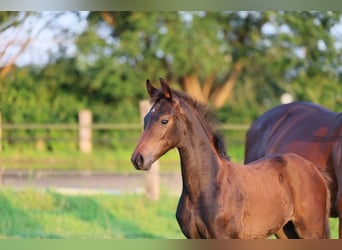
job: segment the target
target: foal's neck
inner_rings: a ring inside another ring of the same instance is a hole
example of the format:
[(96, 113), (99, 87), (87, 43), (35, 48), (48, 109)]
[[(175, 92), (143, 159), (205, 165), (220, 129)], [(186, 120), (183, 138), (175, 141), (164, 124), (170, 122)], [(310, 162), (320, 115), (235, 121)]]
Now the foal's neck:
[(183, 190), (190, 196), (195, 199), (204, 193), (209, 194), (208, 190), (212, 188), (220, 169), (220, 163), (222, 163), (222, 159), (220, 159), (219, 155), (213, 144), (213, 133), (205, 125), (197, 115), (193, 112), (186, 112), (186, 123), (189, 125), (185, 136), (181, 139), (181, 143), (177, 146), (180, 155), (182, 172), (183, 186)]

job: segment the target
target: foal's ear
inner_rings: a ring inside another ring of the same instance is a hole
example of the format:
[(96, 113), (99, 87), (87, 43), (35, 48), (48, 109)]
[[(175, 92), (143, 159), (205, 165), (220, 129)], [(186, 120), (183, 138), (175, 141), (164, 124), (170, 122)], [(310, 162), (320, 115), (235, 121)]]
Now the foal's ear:
[(162, 91), (164, 98), (169, 99), (167, 100), (172, 101), (172, 97), (171, 90), (166, 81), (162, 78), (160, 78), (160, 82), (162, 87)]
[(157, 91), (157, 89), (153, 87), (149, 79), (147, 79), (146, 82), (146, 88), (148, 93), (150, 97), (154, 96)]

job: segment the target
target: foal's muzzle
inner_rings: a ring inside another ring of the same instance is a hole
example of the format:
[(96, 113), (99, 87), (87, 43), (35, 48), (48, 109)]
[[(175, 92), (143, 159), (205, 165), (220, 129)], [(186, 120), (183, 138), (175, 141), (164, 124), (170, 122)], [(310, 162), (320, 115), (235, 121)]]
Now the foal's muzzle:
[(131, 158), (131, 160), (136, 169), (141, 169), (142, 165), (143, 167), (144, 160), (141, 154), (134, 155), (134, 153)]
[(131, 159), (131, 161), (134, 166), (137, 170), (149, 170), (153, 162), (146, 159), (144, 159), (143, 155), (139, 153), (133, 153)]

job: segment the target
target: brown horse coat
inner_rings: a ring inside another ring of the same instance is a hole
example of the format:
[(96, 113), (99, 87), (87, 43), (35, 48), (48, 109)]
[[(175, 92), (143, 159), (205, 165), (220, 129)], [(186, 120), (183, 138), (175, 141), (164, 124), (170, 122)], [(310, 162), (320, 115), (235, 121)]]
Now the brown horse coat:
[(342, 238), (342, 113), (333, 112), (318, 105), (306, 102), (295, 102), (293, 103), (278, 106), (268, 111), (259, 117), (251, 126), (247, 134), (246, 140), (245, 163), (251, 162), (271, 153), (284, 153), (291, 152), (299, 154), (314, 163), (319, 169), (326, 170), (331, 177), (332, 181), (330, 186), (331, 196), (331, 216), (335, 217), (339, 216), (339, 237)]
[(295, 154), (277, 154), (265, 157), (251, 164), (247, 167), (232, 163), (226, 153), (222, 138), (214, 132), (212, 121), (205, 107), (183, 94), (171, 90), (165, 81), (161, 79), (162, 89), (156, 89), (147, 80), (147, 90), (154, 105), (144, 118), (144, 131), (130, 159), (137, 170), (148, 170), (153, 162), (159, 158), (170, 149), (176, 147), (180, 156), (183, 187), (176, 214), (178, 222), (185, 236), (189, 238), (236, 238), (240, 239), (259, 238), (264, 238), (276, 233), (283, 228), (285, 224), (292, 222), (299, 237), (304, 238), (329, 238), (328, 218), (329, 202), (329, 192), (324, 178), (312, 163)]
[[(189, 190), (183, 190), (177, 211), (177, 219), (185, 235), (189, 238), (225, 238), (246, 239), (265, 238), (280, 231), (289, 221), (293, 222), (298, 237), (313, 239), (329, 237), (328, 213), (329, 197), (328, 189), (322, 176), (312, 163), (295, 154), (289, 154), (279, 155), (275, 154), (263, 158), (246, 166), (242, 166), (231, 162), (223, 162), (215, 180), (205, 193), (200, 192), (196, 198), (188, 195)], [(313, 190), (317, 192), (317, 196), (309, 195)], [(318, 206), (312, 206), (316, 202), (320, 202)]]

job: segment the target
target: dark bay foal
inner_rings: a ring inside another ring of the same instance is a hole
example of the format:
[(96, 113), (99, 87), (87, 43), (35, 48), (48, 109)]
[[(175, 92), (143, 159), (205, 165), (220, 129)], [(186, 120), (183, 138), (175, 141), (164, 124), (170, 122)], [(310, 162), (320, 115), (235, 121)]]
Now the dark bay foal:
[(291, 221), (295, 227), (296, 232), (300, 238), (329, 238), (328, 218), (329, 206), (329, 192), (323, 176), (312, 163), (295, 154), (278, 154), (267, 156), (250, 164), (248, 167), (232, 163), (227, 155), (222, 137), (214, 132), (212, 119), (205, 106), (198, 103), (184, 94), (171, 90), (165, 81), (161, 79), (161, 89), (156, 89), (147, 80), (147, 89), (153, 105), (144, 120), (144, 131), (131, 158), (136, 169), (143, 170), (148, 170), (152, 163), (172, 148), (177, 147), (180, 156), (183, 187), (176, 214), (177, 220), (185, 236), (189, 238), (233, 238), (240, 239), (265, 238), (282, 230), (285, 224)]

